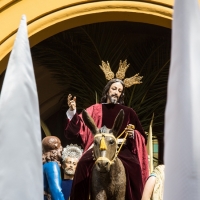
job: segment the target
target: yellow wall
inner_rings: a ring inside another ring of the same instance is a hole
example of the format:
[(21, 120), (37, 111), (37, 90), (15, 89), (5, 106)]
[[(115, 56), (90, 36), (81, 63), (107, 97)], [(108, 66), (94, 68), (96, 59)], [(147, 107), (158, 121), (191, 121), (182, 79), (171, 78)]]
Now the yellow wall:
[(27, 16), (28, 29), (30, 42), (31, 47), (43, 40), (59, 32), (75, 27), (98, 22), (113, 21), (121, 21), (140, 22), (158, 25), (164, 27), (171, 28), (172, 10), (173, 0), (154, 0), (132, 1), (107, 1), (77, 0), (2, 0), (0, 2), (0, 69), (0, 74), (5, 70), (9, 54), (12, 48), (15, 36), (20, 20), (22, 13)]

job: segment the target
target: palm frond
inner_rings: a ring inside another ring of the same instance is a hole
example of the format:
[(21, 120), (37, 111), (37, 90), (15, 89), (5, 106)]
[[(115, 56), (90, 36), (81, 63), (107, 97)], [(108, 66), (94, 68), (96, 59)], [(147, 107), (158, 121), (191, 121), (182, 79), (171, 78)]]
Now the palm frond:
[[(126, 93), (125, 104), (133, 108), (137, 113), (145, 130), (147, 130), (151, 119), (152, 113), (155, 113), (153, 132), (158, 136), (163, 135), (164, 119), (164, 110), (165, 110), (168, 73), (170, 61), (170, 53), (171, 35), (170, 30), (163, 28), (151, 25), (137, 23), (121, 22), (106, 22), (83, 26), (62, 32), (44, 41), (32, 48), (33, 59), (39, 64), (47, 67), (57, 82), (65, 91), (61, 97), (61, 101), (66, 102), (67, 95), (70, 93), (77, 96), (77, 105), (79, 110), (87, 107), (94, 103), (101, 97), (101, 93), (106, 83), (104, 75), (99, 66), (102, 60), (109, 62), (113, 71), (116, 73), (119, 65), (119, 61), (127, 59), (130, 66), (126, 73), (126, 77), (130, 77), (139, 72), (144, 77), (142, 84), (126, 89)], [(65, 103), (63, 103), (64, 108), (66, 109)]]

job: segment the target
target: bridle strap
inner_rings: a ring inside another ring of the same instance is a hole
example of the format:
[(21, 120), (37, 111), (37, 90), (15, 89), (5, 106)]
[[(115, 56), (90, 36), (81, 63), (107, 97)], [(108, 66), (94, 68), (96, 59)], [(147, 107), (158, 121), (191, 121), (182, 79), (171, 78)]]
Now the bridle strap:
[[(123, 137), (123, 142), (121, 144), (119, 148), (116, 152), (114, 157), (111, 162), (115, 161), (114, 160), (114, 158), (115, 160), (118, 155), (123, 145), (126, 140), (128, 133), (124, 131), (123, 131), (121, 135), (125, 132), (126, 134), (124, 138)], [(118, 136), (117, 140), (119, 138)]]
[(114, 135), (107, 133), (99, 133), (95, 135), (94, 138), (99, 137), (107, 136), (112, 137), (116, 142), (116, 139)]
[(109, 162), (110, 165), (114, 164), (113, 163), (113, 159), (111, 162), (108, 158), (104, 157), (99, 157), (95, 162), (96, 165), (96, 162), (101, 161), (105, 161)]
[(123, 145), (126, 140), (128, 133), (124, 130), (117, 138), (117, 139), (116, 139), (114, 135), (107, 133), (99, 133), (94, 136), (94, 138), (97, 137), (103, 137), (107, 136), (112, 137), (115, 141), (116, 143), (117, 141), (117, 140), (125, 131), (126, 134), (124, 138), (123, 137), (123, 142), (121, 144), (119, 148), (116, 152), (114, 158), (111, 160), (107, 159), (109, 158), (104, 157), (100, 157), (95, 161), (95, 165), (97, 161), (103, 160), (109, 162), (110, 166), (111, 165), (115, 162), (114, 161), (118, 155)]

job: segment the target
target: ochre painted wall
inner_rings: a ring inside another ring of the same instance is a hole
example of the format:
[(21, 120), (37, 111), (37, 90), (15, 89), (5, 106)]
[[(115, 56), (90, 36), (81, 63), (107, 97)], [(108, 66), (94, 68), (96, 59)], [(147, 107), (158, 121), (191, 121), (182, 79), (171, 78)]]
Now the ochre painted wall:
[(27, 16), (29, 38), (31, 47), (43, 40), (59, 32), (79, 26), (98, 22), (113, 21), (122, 21), (139, 22), (153, 24), (169, 28), (171, 28), (172, 11), (173, 0), (154, 0), (132, 1), (107, 1), (77, 0), (57, 0), (59, 1), (51, 0), (0, 0), (0, 26), (1, 24), (0, 33), (0, 74), (4, 71), (7, 65), (8, 57), (13, 45), (15, 36), (20, 20), (22, 13)]

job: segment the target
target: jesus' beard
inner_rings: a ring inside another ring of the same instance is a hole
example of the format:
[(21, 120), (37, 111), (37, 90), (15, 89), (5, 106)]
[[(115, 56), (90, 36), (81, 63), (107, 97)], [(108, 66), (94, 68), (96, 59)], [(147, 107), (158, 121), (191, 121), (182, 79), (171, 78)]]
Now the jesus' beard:
[(110, 96), (109, 94), (107, 97), (110, 101), (110, 103), (117, 104), (118, 102), (118, 97), (114, 95)]

